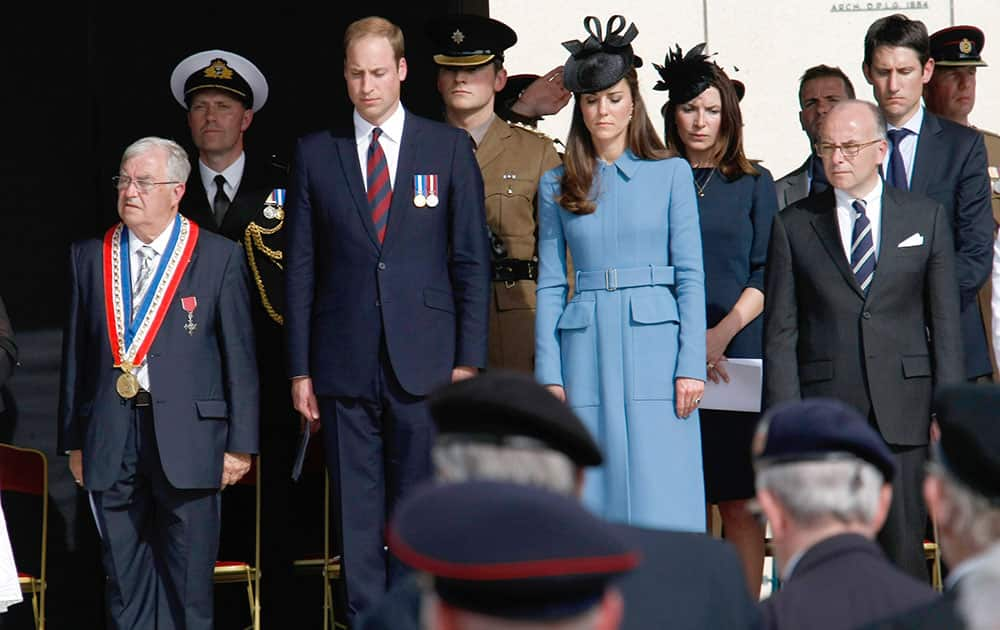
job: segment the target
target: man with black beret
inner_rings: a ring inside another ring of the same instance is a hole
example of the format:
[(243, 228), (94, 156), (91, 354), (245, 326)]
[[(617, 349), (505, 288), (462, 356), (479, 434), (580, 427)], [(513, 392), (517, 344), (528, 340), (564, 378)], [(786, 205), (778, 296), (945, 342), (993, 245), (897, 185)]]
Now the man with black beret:
[[(603, 464), (603, 457), (592, 437), (575, 413), (529, 376), (512, 371), (492, 370), (477, 377), (442, 388), (430, 398), (430, 410), (439, 431), (433, 454), (437, 480), (441, 483), (481, 480), (503, 481), (535, 486), (579, 499), (585, 468)], [(756, 629), (759, 618), (749, 597), (738, 558), (731, 545), (705, 535), (616, 525), (619, 535), (642, 552), (642, 565), (618, 582), (625, 601), (623, 629), (634, 630), (669, 627), (676, 630), (709, 628)], [(359, 630), (417, 630), (420, 601), (418, 583), (413, 580), (389, 593), (358, 625)]]
[(879, 435), (855, 409), (833, 399), (815, 398), (777, 405), (761, 419), (753, 444), (758, 500), (772, 528), (776, 559), (783, 577), (782, 589), (760, 604), (766, 629), (850, 629), (930, 601), (937, 595), (931, 588), (895, 567), (873, 541), (888, 513), (892, 491), (891, 480), (897, 470), (893, 455)]
[(877, 627), (882, 628), (929, 629), (939, 628), (960, 629), (966, 627), (957, 611), (959, 599), (967, 579), (985, 569), (988, 550), (1000, 542), (1000, 386), (963, 384), (942, 389), (935, 398), (935, 412), (940, 431), (940, 440), (931, 448), (931, 459), (924, 485), (924, 495), (930, 512), (938, 527), (938, 538), (943, 559), (951, 569), (945, 580), (945, 596), (933, 603), (900, 616)]
[(468, 132), (476, 145), (476, 159), (483, 176), (487, 222), (491, 233), (492, 257), (492, 276), (489, 343), (489, 366), (531, 372), (534, 366), (534, 329), (537, 264), (536, 229), (538, 183), (543, 173), (561, 164), (551, 139), (523, 127), (506, 122), (494, 113), (496, 95), (505, 88), (508, 77), (503, 65), (504, 51), (514, 45), (518, 37), (512, 29), (499, 21), (475, 15), (457, 15), (439, 19), (428, 26), (427, 32), (436, 53), (433, 58), (438, 67), (437, 87), (444, 103), (446, 122)]

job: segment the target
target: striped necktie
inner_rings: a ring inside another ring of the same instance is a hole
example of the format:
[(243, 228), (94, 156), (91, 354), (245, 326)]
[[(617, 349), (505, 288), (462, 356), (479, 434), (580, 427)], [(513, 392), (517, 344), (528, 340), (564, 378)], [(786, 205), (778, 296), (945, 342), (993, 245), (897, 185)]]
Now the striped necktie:
[(876, 263), (871, 224), (866, 215), (866, 206), (863, 200), (855, 200), (852, 205), (856, 213), (852, 235), (851, 255), (850, 259), (853, 272), (862, 291), (866, 294), (872, 281)]
[(389, 209), (392, 197), (392, 189), (390, 183), (387, 159), (379, 141), (382, 130), (376, 127), (372, 131), (372, 139), (367, 154), (367, 194), (372, 220), (380, 244), (384, 241)]
[(139, 271), (133, 290), (132, 297), (132, 315), (134, 319), (139, 308), (146, 293), (153, 274), (153, 260), (156, 255), (155, 249), (148, 245), (142, 245), (137, 252), (141, 260)]

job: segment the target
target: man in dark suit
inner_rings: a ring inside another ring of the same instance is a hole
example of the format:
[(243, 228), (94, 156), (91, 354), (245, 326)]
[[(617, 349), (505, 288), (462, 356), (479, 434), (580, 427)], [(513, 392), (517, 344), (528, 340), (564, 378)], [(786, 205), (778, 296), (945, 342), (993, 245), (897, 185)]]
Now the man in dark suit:
[(219, 535), (219, 490), (243, 477), (258, 446), (258, 395), (246, 265), (239, 246), (199, 228), (177, 214), (189, 168), (187, 154), (176, 142), (145, 137), (126, 148), (116, 180), (120, 223), (110, 229), (102, 241), (94, 239), (73, 244), (70, 260), (71, 295), (69, 316), (63, 340), (63, 364), (59, 410), (59, 450), (69, 453), (69, 466), (78, 484), (89, 492), (102, 545), (108, 608), (113, 628), (213, 628), (212, 576)]
[(800, 125), (810, 141), (810, 155), (801, 166), (775, 182), (779, 210), (811, 194), (821, 192), (829, 188), (829, 183), (826, 179), (821, 158), (815, 152), (815, 145), (818, 140), (820, 126), (824, 117), (835, 104), (841, 101), (855, 98), (853, 84), (840, 68), (823, 65), (817, 65), (806, 70), (800, 79), (799, 96), (800, 110), (799, 115)]
[(926, 511), (919, 493), (929, 437), (931, 397), (934, 386), (963, 379), (958, 300), (954, 277), (954, 252), (948, 213), (935, 201), (884, 185), (878, 169), (887, 148), (884, 120), (876, 106), (858, 101), (845, 101), (831, 109), (822, 126), (818, 148), (832, 189), (800, 201), (780, 212), (773, 225), (766, 272), (765, 335), (765, 395), (768, 406), (787, 400), (823, 396), (848, 402), (869, 418), (895, 454), (901, 472), (895, 477), (893, 507), (879, 539), (891, 558), (913, 574), (927, 576), (922, 547)]
[(928, 196), (944, 207), (953, 232), (956, 277), (959, 289), (962, 333), (966, 379), (991, 376), (992, 369), (985, 331), (977, 300), (977, 292), (989, 277), (992, 262), (993, 224), (990, 203), (990, 188), (985, 147), (981, 133), (932, 114), (921, 106), (923, 86), (930, 81), (936, 64), (930, 54), (929, 36), (923, 23), (897, 14), (876, 20), (868, 30), (865, 40), (863, 72), (888, 123), (889, 150), (881, 162), (886, 181), (891, 186)]
[[(300, 419), (292, 407), (284, 364), (284, 280), (282, 267), (285, 248), (284, 212), (285, 172), (261, 155), (244, 151), (244, 135), (270, 95), (264, 74), (248, 59), (225, 50), (208, 50), (189, 55), (174, 68), (170, 82), (174, 98), (185, 109), (193, 143), (198, 151), (179, 211), (205, 229), (242, 243), (252, 278), (252, 309), (260, 382), (261, 491), (262, 495), (261, 536), (267, 542), (261, 547), (262, 590), (266, 598), (262, 607), (262, 622), (292, 619), (297, 611), (293, 567), (299, 541), (294, 529), (308, 529), (295, 511), (291, 476), (299, 435)], [(254, 546), (253, 528), (243, 527), (244, 536), (224, 536), (220, 548), (221, 559), (246, 558)], [(228, 522), (253, 522), (254, 503), (239, 495), (227, 495), (222, 518)]]
[[(602, 452), (577, 416), (529, 375), (492, 369), (481, 376), (442, 388), (430, 397), (429, 405), (439, 433), (433, 452), (436, 479), (441, 484), (475, 480), (505, 481), (537, 486), (577, 498), (581, 497), (585, 468), (602, 464)], [(731, 544), (704, 535), (615, 525), (618, 535), (641, 553), (642, 564), (616, 584), (625, 599), (623, 630), (724, 628), (734, 630), (758, 628), (758, 616), (747, 589), (739, 560)], [(420, 623), (420, 589), (415, 575), (396, 586), (359, 620), (358, 630), (417, 630)]]
[(856, 410), (838, 400), (820, 398), (785, 403), (771, 410), (761, 419), (753, 444), (758, 501), (771, 526), (776, 559), (783, 577), (782, 589), (760, 604), (766, 630), (840, 630), (857, 626), (933, 600), (937, 594), (927, 583), (918, 581), (891, 564), (873, 540), (887, 514), (893, 491), (890, 482), (896, 472), (895, 458), (879, 435)]
[(349, 619), (380, 597), (402, 568), (385, 556), (383, 528), (398, 498), (430, 474), (430, 453), (433, 430), (423, 399), (435, 386), (474, 375), (486, 363), (490, 267), (482, 180), (467, 132), (416, 117), (401, 106), (398, 95), (407, 70), (400, 28), (383, 18), (371, 17), (353, 23), (346, 30), (344, 74), (355, 110), (352, 127), (316, 133), (298, 140), (288, 203), (287, 312), (288, 369), (295, 408), (309, 421), (323, 420), (329, 470), (339, 504)]
[(965, 384), (940, 390), (935, 400), (935, 415), (940, 428), (940, 440), (934, 445), (927, 477), (924, 483), (924, 496), (937, 525), (942, 557), (951, 569), (945, 581), (945, 594), (941, 599), (876, 626), (883, 629), (929, 629), (944, 628), (959, 630), (965, 627), (957, 606), (964, 587), (977, 574), (985, 572), (989, 550), (1000, 543), (1000, 387), (992, 385), (970, 385)]
[(14, 333), (3, 301), (0, 298), (0, 414), (5, 410), (4, 398), (2, 390), (13, 373), (15, 367), (18, 363), (18, 352), (14, 337)]

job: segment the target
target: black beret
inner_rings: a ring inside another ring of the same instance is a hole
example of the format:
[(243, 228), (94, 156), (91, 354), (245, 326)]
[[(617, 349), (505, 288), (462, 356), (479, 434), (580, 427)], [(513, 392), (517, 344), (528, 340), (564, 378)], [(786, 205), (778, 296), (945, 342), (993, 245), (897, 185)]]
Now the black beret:
[(964, 66), (987, 66), (980, 56), (985, 42), (984, 32), (973, 26), (954, 26), (937, 31), (930, 36), (930, 45), (931, 55), (937, 65), (945, 67)]
[(500, 444), (505, 437), (520, 436), (534, 438), (552, 449), (563, 453), (579, 467), (598, 466), (603, 462), (601, 451), (584, 425), (568, 406), (560, 401), (530, 375), (506, 370), (490, 370), (480, 375), (448, 385), (434, 392), (429, 398), (430, 413), (436, 423), (439, 434), (469, 434), (496, 440)]
[(502, 61), (504, 51), (514, 45), (517, 40), (516, 33), (508, 26), (496, 20), (476, 15), (452, 15), (429, 23), (426, 30), (435, 52), (433, 59), (437, 65), (449, 67), (475, 67), (491, 61), (498, 56)]
[(761, 420), (753, 440), (753, 454), (756, 468), (779, 464), (850, 457), (862, 459), (879, 469), (888, 483), (896, 473), (894, 457), (883, 439), (859, 412), (841, 401), (823, 398), (811, 398), (800, 401), (792, 401), (776, 406), (767, 412)]
[(935, 397), (934, 410), (942, 437), (936, 448), (942, 464), (960, 481), (995, 504), (1000, 504), (1000, 386), (963, 384), (942, 388)]
[(631, 43), (639, 32), (633, 23), (625, 30), (625, 18), (620, 15), (614, 15), (608, 20), (606, 32), (603, 36), (600, 23), (595, 16), (585, 17), (584, 24), (589, 36), (582, 42), (575, 40), (563, 42), (563, 46), (572, 53), (563, 68), (563, 82), (566, 89), (575, 93), (592, 93), (611, 87), (623, 78), (629, 69), (642, 67), (642, 59), (634, 54)]
[(425, 486), (412, 492), (397, 508), (388, 531), (389, 548), (403, 563), (435, 576), (435, 589), (442, 600), (457, 608), (508, 619), (552, 620), (574, 616), (597, 604), (611, 580), (639, 565), (639, 555), (610, 524), (591, 514), (574, 499), (534, 487), (508, 483), (479, 481)]
[(195, 92), (204, 89), (216, 89), (227, 93), (244, 104), (246, 108), (256, 111), (262, 108), (268, 97), (268, 84), (262, 72), (249, 60), (237, 54), (222, 50), (207, 50), (192, 55), (184, 59), (175, 67), (170, 80), (172, 93), (177, 101), (184, 107), (188, 107)]

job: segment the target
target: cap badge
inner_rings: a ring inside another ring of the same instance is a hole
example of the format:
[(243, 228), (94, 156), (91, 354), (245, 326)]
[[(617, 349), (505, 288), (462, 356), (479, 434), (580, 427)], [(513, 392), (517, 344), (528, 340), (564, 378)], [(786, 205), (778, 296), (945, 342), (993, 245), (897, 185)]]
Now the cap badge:
[(228, 80), (233, 78), (234, 73), (228, 66), (226, 61), (220, 58), (220, 59), (213, 59), (209, 66), (205, 68), (204, 73), (203, 72), (205, 78), (214, 79), (224, 79)]
[(459, 45), (465, 40), (465, 36), (460, 29), (456, 29), (451, 37), (452, 41)]
[(968, 39), (966, 38), (961, 40), (959, 44), (959, 48), (960, 52), (964, 54), (968, 54), (972, 53), (973, 49), (973, 43)]

